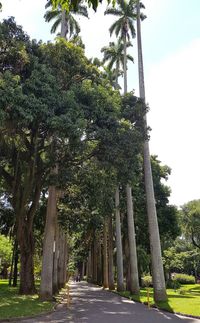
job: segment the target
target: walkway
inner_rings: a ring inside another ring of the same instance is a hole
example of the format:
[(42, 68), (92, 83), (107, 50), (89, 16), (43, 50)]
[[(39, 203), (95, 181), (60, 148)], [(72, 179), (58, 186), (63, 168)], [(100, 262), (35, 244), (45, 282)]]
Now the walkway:
[(70, 290), (70, 294), (72, 298), (72, 303), (68, 310), (66, 302), (65, 302), (53, 313), (46, 316), (41, 316), (40, 318), (19, 320), (23, 323), (43, 323), (47, 322), (52, 323), (66, 323), (64, 322), (73, 323), (170, 323), (200, 323), (200, 320), (183, 317), (165, 312), (158, 311), (157, 309), (148, 309), (148, 307), (139, 303), (135, 303), (112, 293), (102, 290), (102, 288), (91, 285), (85, 282), (71, 283)]

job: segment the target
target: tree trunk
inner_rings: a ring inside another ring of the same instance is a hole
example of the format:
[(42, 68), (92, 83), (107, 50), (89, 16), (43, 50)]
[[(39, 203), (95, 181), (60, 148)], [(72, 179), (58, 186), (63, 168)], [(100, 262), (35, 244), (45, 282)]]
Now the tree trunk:
[(98, 244), (98, 253), (97, 268), (97, 282), (100, 286), (102, 283), (102, 258), (101, 243), (101, 239), (99, 235)]
[(66, 38), (68, 31), (68, 25), (67, 21), (66, 12), (65, 10), (62, 11), (61, 26), (61, 36), (62, 38)]
[(106, 216), (104, 220), (103, 237), (103, 286), (104, 288), (108, 288), (108, 245), (107, 240), (108, 242), (107, 227), (107, 218)]
[(54, 241), (53, 253), (54, 251), (53, 258), (53, 294), (59, 293), (57, 292), (59, 291), (58, 284), (58, 267), (59, 249), (59, 234), (60, 230), (59, 229), (58, 223), (56, 223), (56, 227)]
[(127, 92), (127, 46), (126, 37), (126, 33), (123, 38), (124, 38), (124, 67), (123, 65), (124, 73), (124, 94), (128, 93)]
[(92, 263), (91, 259), (92, 261), (91, 253), (91, 249), (89, 250), (88, 261), (88, 277), (87, 278), (88, 282), (91, 282), (92, 278), (92, 266), (91, 261)]
[(85, 274), (85, 261), (83, 261), (82, 266), (82, 273), (81, 278), (83, 281)]
[(116, 230), (116, 240), (117, 258), (117, 289), (118, 291), (122, 291), (124, 290), (123, 273), (123, 256), (122, 249), (121, 230), (120, 216), (119, 205), (119, 188), (117, 187), (115, 195), (115, 208), (116, 208), (115, 212)]
[[(143, 152), (144, 156), (144, 167), (145, 187), (147, 203), (147, 211), (149, 228), (150, 240), (151, 255), (152, 267), (152, 274), (154, 290), (154, 297), (155, 301), (164, 301), (167, 299), (165, 283), (161, 251), (159, 231), (157, 219), (157, 215), (155, 203), (154, 191), (152, 175), (150, 158), (149, 145), (148, 140), (145, 140)], [(137, 31), (138, 53), (138, 61), (139, 79), (140, 97), (145, 105), (145, 97), (144, 74), (143, 68), (142, 49), (141, 37), (140, 14), (140, 1), (138, 0), (137, 3)], [(145, 126), (147, 129), (147, 120), (145, 115), (144, 120)]]
[(49, 193), (47, 209), (45, 229), (44, 237), (43, 250), (42, 269), (41, 276), (40, 295), (40, 299), (45, 300), (52, 300), (53, 296), (53, 256), (54, 242), (56, 223), (57, 219), (56, 212), (56, 190), (55, 186), (50, 186), (49, 189)]
[(14, 258), (14, 265), (13, 278), (13, 282), (12, 286), (15, 287), (17, 286), (18, 273), (18, 269), (19, 255), (18, 245), (16, 242), (16, 246)]
[(63, 267), (63, 285), (65, 286), (67, 279), (67, 270), (68, 254), (68, 249), (67, 236), (65, 232), (63, 238), (64, 248), (64, 252)]
[(97, 281), (97, 243), (96, 238), (94, 238), (93, 245), (93, 272), (94, 282), (96, 285)]
[(109, 217), (109, 221), (108, 226), (109, 226), (108, 245), (108, 256), (109, 274), (109, 290), (114, 290), (115, 288), (114, 280), (113, 265), (113, 231), (112, 216)]
[(9, 277), (9, 286), (13, 285), (12, 284), (13, 273), (14, 263), (15, 254), (16, 246), (16, 239), (13, 246), (12, 256), (11, 265), (11, 267)]
[(58, 285), (59, 289), (63, 288), (65, 284), (65, 251), (65, 235), (63, 231), (61, 230), (60, 229), (59, 242), (59, 252), (58, 269)]
[(129, 250), (130, 262), (130, 290), (132, 294), (139, 294), (139, 286), (138, 271), (137, 256), (136, 245), (135, 232), (134, 219), (133, 208), (132, 191), (130, 185), (127, 184), (126, 188), (127, 202), (127, 211), (128, 231)]
[(19, 294), (29, 295), (37, 293), (36, 292), (36, 291), (34, 279), (34, 261), (33, 263), (34, 247), (33, 234), (32, 230), (33, 229), (29, 230), (27, 223), (23, 223), (23, 226), (21, 220), (21, 226), (22, 224), (19, 243), (20, 251), (20, 281)]

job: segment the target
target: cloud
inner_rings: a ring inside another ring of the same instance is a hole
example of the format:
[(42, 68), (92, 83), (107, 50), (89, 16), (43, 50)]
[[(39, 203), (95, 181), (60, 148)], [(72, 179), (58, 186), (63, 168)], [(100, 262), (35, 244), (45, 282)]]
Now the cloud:
[(199, 188), (200, 176), (199, 168), (200, 162), (199, 140), (200, 136), (200, 129), (199, 124), (200, 116), (199, 95), (200, 73), (200, 65), (199, 61), (200, 53), (200, 38), (194, 40), (185, 47), (159, 63), (152, 66), (146, 78), (147, 101), (149, 102), (151, 110), (148, 117), (149, 124), (152, 128), (151, 137), (151, 152), (158, 155), (162, 161), (172, 167), (172, 174), (169, 183), (172, 188), (172, 203), (181, 204), (195, 198), (200, 198)]

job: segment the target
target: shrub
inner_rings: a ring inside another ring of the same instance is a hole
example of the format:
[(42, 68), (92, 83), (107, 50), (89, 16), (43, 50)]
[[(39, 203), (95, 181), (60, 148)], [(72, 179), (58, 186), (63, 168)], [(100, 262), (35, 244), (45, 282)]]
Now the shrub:
[(175, 280), (169, 280), (167, 283), (167, 288), (170, 288), (176, 290), (180, 288), (181, 286), (181, 285), (178, 281), (174, 279)]
[(191, 275), (183, 274), (175, 274), (174, 279), (174, 281), (176, 281), (180, 283), (181, 284), (195, 284), (195, 277)]
[(143, 277), (142, 278), (142, 287), (145, 287), (152, 286), (152, 276), (148, 275)]

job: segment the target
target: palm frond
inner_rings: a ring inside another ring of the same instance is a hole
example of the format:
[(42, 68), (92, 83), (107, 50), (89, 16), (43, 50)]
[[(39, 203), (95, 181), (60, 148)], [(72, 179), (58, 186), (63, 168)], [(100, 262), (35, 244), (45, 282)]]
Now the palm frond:
[(111, 14), (117, 16), (122, 16), (123, 14), (123, 12), (121, 10), (113, 8), (108, 8), (104, 13), (104, 15)]
[(75, 13), (74, 11), (73, 14), (79, 15), (89, 18), (88, 15), (88, 11), (86, 6), (80, 5), (79, 4), (78, 9)]
[[(118, 30), (122, 29), (121, 28), (121, 18), (117, 20), (111, 25), (111, 27), (109, 29), (110, 35), (112, 35), (114, 31), (115, 31), (115, 32), (118, 37), (119, 32)], [(118, 31), (118, 33), (116, 33), (116, 29)]]
[(45, 6), (45, 9), (50, 8), (48, 7), (52, 6), (52, 1), (50, 0), (48, 0)]
[(49, 22), (53, 19), (57, 18), (61, 13), (59, 10), (52, 11), (48, 10), (48, 12), (47, 10), (44, 16), (46, 22)]
[(69, 17), (69, 31), (70, 37), (74, 34), (78, 35), (78, 34), (80, 31), (80, 27), (78, 23), (75, 18), (71, 15)]
[(118, 0), (117, 2), (120, 7), (124, 13), (125, 12), (127, 11), (127, 6), (128, 8), (129, 3), (126, 2), (126, 0)]
[(134, 63), (134, 58), (129, 54), (127, 54), (127, 60), (128, 60)]
[(120, 18), (118, 21), (118, 25), (116, 26), (115, 31), (116, 37), (118, 37), (121, 32), (122, 35), (123, 25), (123, 18)]
[(134, 26), (132, 21), (130, 21), (129, 24), (129, 29), (131, 33), (132, 38), (135, 38), (136, 34)]
[(52, 26), (50, 31), (52, 32), (50, 33), (55, 33), (61, 23), (61, 17), (57, 19)]

